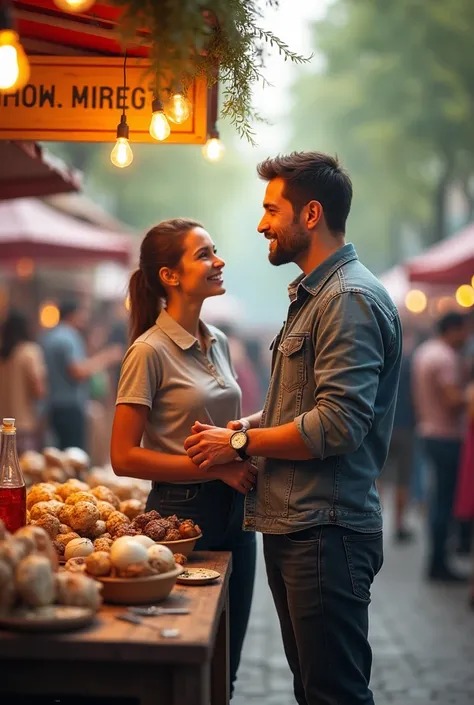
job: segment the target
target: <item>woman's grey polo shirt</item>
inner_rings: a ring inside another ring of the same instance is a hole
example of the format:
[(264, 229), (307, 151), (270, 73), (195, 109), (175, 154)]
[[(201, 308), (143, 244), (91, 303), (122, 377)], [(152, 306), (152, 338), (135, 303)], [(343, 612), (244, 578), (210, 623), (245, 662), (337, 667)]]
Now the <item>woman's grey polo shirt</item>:
[(183, 442), (191, 433), (191, 428), (195, 421), (225, 427), (228, 422), (241, 417), (241, 392), (235, 377), (226, 336), (218, 328), (201, 323), (206, 343), (206, 355), (201, 351), (198, 340), (181, 327), (164, 309), (157, 319), (156, 324), (137, 339), (127, 351), (122, 365), (116, 404), (139, 404), (147, 406), (150, 410), (142, 440), (142, 446), (162, 453), (185, 454)]

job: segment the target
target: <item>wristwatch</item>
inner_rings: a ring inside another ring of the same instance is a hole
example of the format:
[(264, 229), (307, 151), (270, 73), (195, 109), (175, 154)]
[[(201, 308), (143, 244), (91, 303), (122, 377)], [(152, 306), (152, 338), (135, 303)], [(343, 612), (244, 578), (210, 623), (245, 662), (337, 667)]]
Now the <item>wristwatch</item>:
[(246, 430), (238, 430), (231, 435), (229, 441), (231, 446), (236, 452), (243, 461), (248, 460), (250, 456), (246, 452), (246, 448), (249, 441), (248, 436)]

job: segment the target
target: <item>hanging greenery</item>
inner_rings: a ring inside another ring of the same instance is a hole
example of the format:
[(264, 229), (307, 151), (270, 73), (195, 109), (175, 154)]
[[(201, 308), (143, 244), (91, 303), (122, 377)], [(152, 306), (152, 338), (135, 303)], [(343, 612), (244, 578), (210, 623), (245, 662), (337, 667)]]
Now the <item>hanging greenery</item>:
[[(196, 77), (205, 76), (211, 86), (218, 78), (223, 86), (222, 115), (230, 120), (241, 135), (254, 143), (252, 123), (260, 118), (252, 106), (252, 87), (259, 81), (266, 82), (263, 73), (266, 51), (272, 48), (277, 50), (282, 57), (295, 63), (305, 63), (311, 59), (292, 52), (282, 40), (260, 26), (262, 15), (258, 0), (111, 0), (112, 4), (123, 9), (120, 22), (120, 31), (125, 45), (137, 41), (137, 31), (145, 27), (151, 34), (150, 58), (153, 72), (156, 76), (157, 89), (160, 93), (170, 89), (169, 75), (177, 77), (185, 89)], [(264, 0), (268, 6), (277, 7), (279, 0)]]

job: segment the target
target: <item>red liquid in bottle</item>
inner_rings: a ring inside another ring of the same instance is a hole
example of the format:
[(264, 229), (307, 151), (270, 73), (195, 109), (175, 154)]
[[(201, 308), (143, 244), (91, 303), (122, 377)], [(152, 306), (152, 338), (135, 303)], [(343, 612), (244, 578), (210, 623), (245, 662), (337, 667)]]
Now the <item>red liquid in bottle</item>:
[(13, 533), (20, 528), (26, 525), (26, 487), (24, 486), (10, 488), (0, 487), (0, 518), (4, 523), (8, 531)]

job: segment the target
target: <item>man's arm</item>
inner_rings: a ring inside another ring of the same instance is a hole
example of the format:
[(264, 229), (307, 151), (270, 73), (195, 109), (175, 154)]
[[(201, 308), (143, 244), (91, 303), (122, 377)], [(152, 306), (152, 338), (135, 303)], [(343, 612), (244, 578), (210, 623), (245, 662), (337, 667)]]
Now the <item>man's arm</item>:
[[(317, 331), (317, 340), (314, 371), (316, 386), (316, 402), (314, 408), (298, 416), (293, 422), (272, 428), (256, 428), (248, 431), (249, 442), (246, 451), (250, 456), (270, 457), (292, 460), (304, 460), (312, 457), (319, 458), (348, 453), (357, 450), (370, 429), (374, 415), (374, 405), (379, 383), (379, 376), (384, 364), (384, 343), (381, 330), (374, 310), (375, 302), (369, 297), (359, 293), (346, 292), (332, 298), (322, 315)], [(205, 467), (211, 467), (214, 462), (225, 462), (235, 458), (235, 454), (229, 444), (230, 431), (226, 429), (209, 429), (187, 439), (185, 445), (192, 460)]]

